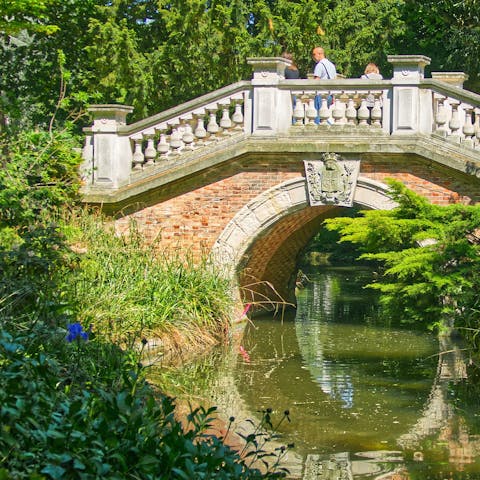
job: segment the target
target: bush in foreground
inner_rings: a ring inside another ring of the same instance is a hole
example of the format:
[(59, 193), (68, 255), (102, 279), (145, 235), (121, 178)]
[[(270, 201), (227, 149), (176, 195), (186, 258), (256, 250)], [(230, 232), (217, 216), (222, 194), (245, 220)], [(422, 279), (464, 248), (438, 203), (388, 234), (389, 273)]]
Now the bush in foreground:
[(175, 404), (172, 398), (156, 395), (145, 380), (139, 360), (140, 352), (124, 352), (108, 344), (103, 344), (77, 324), (70, 324), (67, 330), (60, 327), (53, 330), (41, 322), (6, 323), (2, 317), (0, 335), (0, 423), (2, 427), (0, 438), (1, 479), (127, 479), (186, 479), (201, 478), (230, 479), (281, 478), (283, 474), (281, 470), (261, 473), (258, 469), (249, 467), (236, 452), (223, 443), (223, 439), (206, 434), (213, 410), (198, 409), (190, 414), (186, 428), (175, 418)]

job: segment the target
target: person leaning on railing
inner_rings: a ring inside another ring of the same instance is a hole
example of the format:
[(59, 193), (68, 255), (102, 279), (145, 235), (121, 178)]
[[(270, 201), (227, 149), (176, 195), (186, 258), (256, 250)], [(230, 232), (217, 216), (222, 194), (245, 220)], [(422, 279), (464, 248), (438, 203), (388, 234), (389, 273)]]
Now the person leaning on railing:
[[(312, 57), (316, 64), (314, 69), (313, 76), (314, 79), (335, 79), (337, 76), (336, 67), (325, 55), (324, 49), (318, 46), (312, 49)], [(314, 101), (317, 112), (320, 110), (322, 101), (321, 95), (316, 95)], [(327, 96), (327, 106), (330, 107), (334, 100), (332, 95)], [(318, 114), (315, 120), (316, 124), (320, 123), (320, 118)]]
[[(365, 69), (364, 74), (359, 78), (370, 80), (382, 80), (383, 76), (380, 74), (378, 66), (374, 63), (368, 63)], [(371, 94), (369, 94), (366, 99), (367, 107), (370, 109), (374, 107), (374, 96)]]

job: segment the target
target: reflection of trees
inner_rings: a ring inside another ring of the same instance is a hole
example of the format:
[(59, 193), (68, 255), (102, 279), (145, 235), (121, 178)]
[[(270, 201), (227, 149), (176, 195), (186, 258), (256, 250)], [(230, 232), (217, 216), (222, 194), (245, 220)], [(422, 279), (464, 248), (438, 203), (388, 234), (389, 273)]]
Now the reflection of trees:
[[(354, 408), (354, 394), (364, 400), (367, 395), (375, 403), (374, 397), (388, 396), (388, 389), (382, 388), (386, 381), (388, 385), (397, 384), (398, 377), (424, 379), (424, 373), (420, 372), (418, 356), (425, 352), (425, 345), (417, 344), (422, 351), (415, 351), (415, 335), (407, 331), (391, 330), (380, 327), (366, 327), (364, 323), (375, 310), (375, 297), (369, 298), (361, 288), (372, 278), (369, 270), (344, 269), (340, 272), (335, 270), (322, 272), (309, 287), (308, 301), (299, 302), (295, 325), (297, 341), (303, 361), (314, 381), (329, 398), (337, 402), (345, 409)], [(361, 399), (356, 401), (356, 407), (360, 406)]]
[(351, 408), (353, 404), (354, 389), (351, 377), (348, 371), (348, 366), (335, 363), (325, 357), (321, 338), (325, 337), (324, 334), (328, 327), (318, 322), (306, 324), (300, 321), (297, 324), (297, 337), (302, 357), (316, 383), (320, 386), (321, 390), (331, 398), (340, 402), (346, 408)]
[(440, 353), (438, 359), (437, 374), (432, 389), (421, 416), (409, 432), (399, 438), (398, 443), (402, 448), (413, 449), (421, 448), (421, 441), (434, 434), (438, 435), (438, 440), (446, 443), (449, 455), (449, 463), (455, 465), (460, 471), (465, 464), (474, 463), (480, 454), (480, 435), (470, 435), (465, 421), (455, 410), (449, 391), (449, 385), (458, 383), (468, 377), (462, 349), (449, 337), (440, 337)]
[[(341, 289), (341, 285), (337, 276), (325, 273), (319, 281), (313, 283), (311, 301), (302, 305), (307, 307), (306, 311), (301, 309), (301, 304), (297, 313), (296, 322), (296, 332), (301, 354), (312, 375), (324, 393), (333, 399), (341, 402), (345, 408), (351, 408), (353, 404), (353, 398), (354, 390), (351, 377), (348, 373), (348, 369), (332, 362), (325, 358), (322, 339), (326, 327), (325, 323), (316, 321), (310, 323), (309, 319), (317, 317), (315, 313), (321, 311), (326, 318), (336, 318), (335, 310), (339, 303), (335, 301)], [(349, 314), (351, 302), (344, 302), (342, 310), (342, 317)]]
[[(286, 434), (293, 433), (297, 448), (289, 453), (288, 468), (301, 472), (302, 460), (301, 452), (310, 453), (312, 445), (327, 455), (326, 459), (311, 458), (313, 468), (318, 469), (322, 461), (333, 473), (337, 454), (331, 446), (335, 443), (346, 451), (353, 452), (379, 439), (394, 442), (407, 449), (424, 450), (427, 440), (442, 441), (449, 449), (449, 461), (459, 469), (479, 456), (480, 440), (470, 434), (465, 421), (457, 416), (448, 393), (449, 385), (465, 378), (466, 372), (461, 350), (447, 338), (440, 338), (440, 355), (423, 362), (418, 359), (428, 357), (435, 351), (436, 341), (407, 331), (359, 325), (355, 318), (364, 318), (369, 306), (362, 305), (362, 292), (355, 287), (347, 289), (337, 274), (327, 274), (320, 282), (314, 281), (300, 293), (309, 297), (300, 301), (296, 317), (287, 316), (282, 323), (268, 320), (261, 327), (248, 329), (241, 341), (251, 358), (251, 363), (243, 363), (237, 349), (206, 363), (213, 369), (207, 368), (197, 386), (204, 383), (205, 394), (226, 418), (232, 415), (238, 420), (235, 431), (249, 426), (244, 421), (248, 418), (256, 423), (260, 420), (259, 408), (272, 407), (277, 414), (287, 408), (292, 410), (292, 424), (285, 429)], [(351, 460), (351, 471), (356, 479), (360, 469), (370, 468), (370, 474), (375, 464), (382, 461), (371, 457), (368, 464), (355, 455)], [(401, 466), (401, 460), (384, 460), (386, 464)], [(401, 411), (401, 422), (392, 422), (393, 415)], [(437, 366), (433, 386), (430, 379)], [(343, 430), (350, 430), (347, 436), (342, 435)], [(405, 425), (413, 425), (407, 433)], [(423, 403), (422, 415), (417, 417)], [(414, 464), (423, 471), (423, 465)]]

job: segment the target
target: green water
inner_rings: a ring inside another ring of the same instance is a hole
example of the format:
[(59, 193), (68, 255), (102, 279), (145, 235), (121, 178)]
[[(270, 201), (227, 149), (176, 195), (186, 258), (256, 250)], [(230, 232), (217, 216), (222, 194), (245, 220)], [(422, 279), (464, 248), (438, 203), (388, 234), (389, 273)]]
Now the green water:
[(224, 415), (259, 421), (259, 410), (271, 408), (279, 418), (284, 410), (289, 409), (291, 422), (283, 422), (279, 429), (282, 443), (296, 443), (287, 465), (297, 479), (310, 473), (310, 478), (341, 479), (380, 479), (383, 474), (396, 470), (406, 475), (401, 479), (480, 479), (480, 442), (477, 392), (470, 387), (462, 347), (427, 332), (389, 326), (378, 309), (375, 293), (362, 287), (372, 279), (370, 270), (355, 268), (336, 268), (310, 276), (311, 282), (298, 293), (298, 309), (282, 318), (267, 316), (255, 319), (247, 325), (240, 342), (248, 357), (238, 351), (216, 352), (196, 365), (191, 387), (201, 397), (208, 396)]
[(360, 287), (369, 271), (332, 270), (314, 278), (312, 283), (300, 293), (297, 315), (291, 315), (280, 325), (277, 319), (267, 318), (255, 320), (255, 328), (251, 326), (245, 332), (243, 344), (250, 356), (251, 362), (238, 364), (236, 378), (244, 399), (253, 408), (260, 402), (262, 407), (269, 406), (281, 412), (288, 407), (294, 420), (286, 429), (295, 439), (298, 451), (303, 453), (396, 449), (396, 440), (414, 424), (430, 393), (438, 361), (438, 342), (435, 336), (412, 331), (385, 327), (376, 318), (375, 298)]

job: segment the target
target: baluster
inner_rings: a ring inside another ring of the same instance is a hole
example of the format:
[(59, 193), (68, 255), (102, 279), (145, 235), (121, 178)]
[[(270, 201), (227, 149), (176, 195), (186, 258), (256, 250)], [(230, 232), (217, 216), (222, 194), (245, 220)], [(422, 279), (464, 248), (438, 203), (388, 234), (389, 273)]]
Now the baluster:
[(205, 144), (205, 140), (207, 136), (207, 132), (204, 125), (204, 121), (205, 111), (201, 110), (193, 113), (193, 118), (197, 120), (197, 125), (194, 131), (194, 134), (197, 139), (197, 145), (200, 146)]
[(179, 155), (181, 150), (181, 148), (183, 145), (182, 139), (182, 135), (179, 131), (177, 127), (172, 127), (172, 132), (170, 136), (170, 146), (172, 150), (170, 155)]
[(182, 130), (182, 141), (184, 145), (184, 151), (190, 151), (194, 150), (194, 137), (192, 129), (191, 122), (193, 117), (190, 115), (180, 119), (180, 126)]
[(447, 114), (446, 109), (444, 103), (446, 99), (445, 97), (439, 97), (437, 100), (437, 109), (435, 117), (436, 128), (435, 132), (440, 135), (447, 136), (447, 125), (446, 127), (447, 119)]
[(236, 131), (239, 130), (243, 130), (243, 126), (244, 118), (242, 111), (242, 101), (241, 99), (237, 100), (236, 98), (235, 103), (235, 110), (232, 116), (232, 120), (235, 124), (234, 130)]
[(465, 137), (464, 144), (469, 147), (473, 148), (474, 142), (475, 128), (472, 119), (473, 110), (473, 106), (467, 105), (464, 106), (465, 112), (465, 122), (463, 126), (463, 133)]
[(325, 96), (322, 96), (321, 105), (319, 112), (320, 123), (323, 124), (327, 123), (330, 119), (330, 111), (328, 105), (328, 100), (327, 95), (323, 95)]
[(301, 126), (304, 124), (305, 114), (305, 106), (303, 100), (303, 92), (299, 91), (293, 92), (291, 92), (292, 98), (292, 102), (294, 102), (293, 117), (293, 125), (297, 126)]
[(361, 104), (359, 109), (358, 110), (358, 121), (359, 125), (363, 126), (364, 125), (368, 125), (368, 121), (370, 118), (370, 113), (369, 109), (368, 111), (366, 94), (362, 92), (360, 95), (361, 95)]
[(220, 132), (220, 128), (217, 122), (216, 116), (217, 110), (217, 105), (213, 106), (207, 107), (207, 112), (209, 112), (209, 121), (206, 129), (209, 134), (210, 134), (210, 138), (214, 141), (218, 140), (218, 136), (216, 135)]
[(348, 103), (345, 114), (347, 119), (347, 123), (349, 124), (356, 125), (357, 121), (356, 122), (357, 116), (357, 111), (355, 107), (354, 98), (354, 94), (350, 94), (348, 98)]
[(134, 151), (132, 160), (133, 166), (133, 170), (141, 170), (144, 162), (144, 155), (142, 151), (142, 147), (143, 137), (142, 135), (137, 135), (131, 138), (134, 142)]
[(315, 125), (315, 120), (317, 117), (318, 113), (315, 107), (315, 95), (309, 94), (307, 94), (306, 99), (307, 102), (305, 114), (306, 118), (305, 123), (309, 125)]
[(370, 113), (371, 113), (371, 125), (375, 127), (381, 128), (382, 124), (381, 120), (382, 120), (381, 96), (382, 94), (378, 92), (377, 92), (373, 94), (374, 96), (374, 105)]
[(230, 101), (226, 104), (221, 105), (222, 111), (222, 116), (220, 120), (220, 127), (223, 135), (229, 135), (231, 134), (230, 130), (232, 126), (232, 122), (230, 118), (229, 109), (230, 105)]
[(335, 99), (334, 104), (332, 111), (332, 116), (334, 120), (334, 124), (341, 124), (346, 122), (345, 117), (345, 105), (343, 101), (339, 99), (344, 93), (343, 91), (342, 94), (337, 96)]
[(162, 158), (166, 158), (168, 155), (170, 151), (170, 146), (168, 142), (167, 143), (166, 135), (163, 131), (160, 135), (159, 141), (157, 145), (157, 151), (161, 159)]
[(144, 133), (147, 140), (147, 146), (144, 153), (145, 159), (146, 160), (145, 165), (149, 165), (147, 166), (153, 165), (157, 154), (157, 152), (154, 146), (154, 138), (155, 132), (153, 131), (149, 131)]
[(476, 143), (476, 147), (480, 147), (480, 108), (476, 108), (475, 111), (475, 129)]
[(452, 108), (452, 113), (449, 124), (449, 127), (451, 131), (450, 139), (456, 142), (460, 142), (461, 138), (460, 137), (460, 129), (461, 125), (459, 116), (458, 107), (460, 103), (456, 101), (449, 101)]

